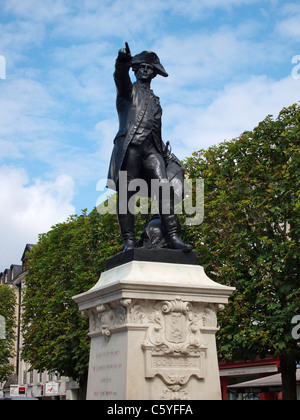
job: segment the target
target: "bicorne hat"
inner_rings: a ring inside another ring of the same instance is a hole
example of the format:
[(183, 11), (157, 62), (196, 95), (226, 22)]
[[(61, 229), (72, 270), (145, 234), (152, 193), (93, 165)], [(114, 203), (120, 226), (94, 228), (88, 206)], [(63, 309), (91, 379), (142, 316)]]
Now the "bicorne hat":
[(140, 64), (145, 63), (153, 66), (158, 74), (164, 77), (168, 77), (168, 73), (166, 72), (159, 59), (156, 53), (149, 51), (144, 51), (139, 54), (135, 55), (132, 59), (132, 65), (133, 69), (139, 65)]

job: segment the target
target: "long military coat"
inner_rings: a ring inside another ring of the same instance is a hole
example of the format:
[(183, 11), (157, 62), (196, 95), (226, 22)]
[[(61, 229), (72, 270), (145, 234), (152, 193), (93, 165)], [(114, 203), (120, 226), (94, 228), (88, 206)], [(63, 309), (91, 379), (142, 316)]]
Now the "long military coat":
[[(114, 145), (109, 167), (108, 176), (107, 187), (115, 190), (118, 182), (120, 168), (127, 170), (121, 167), (128, 147), (133, 139), (138, 140), (139, 137), (144, 135), (139, 128), (142, 124), (144, 118), (148, 107), (151, 101), (149, 96), (140, 82), (132, 83), (129, 74), (130, 64), (119, 62), (117, 58), (115, 67), (114, 78), (117, 90), (117, 99), (116, 103), (119, 120), (119, 130), (114, 140)], [(159, 152), (163, 154), (163, 144), (161, 138), (161, 119), (156, 123), (154, 139), (155, 144)], [(159, 104), (159, 99), (150, 91), (157, 101)]]

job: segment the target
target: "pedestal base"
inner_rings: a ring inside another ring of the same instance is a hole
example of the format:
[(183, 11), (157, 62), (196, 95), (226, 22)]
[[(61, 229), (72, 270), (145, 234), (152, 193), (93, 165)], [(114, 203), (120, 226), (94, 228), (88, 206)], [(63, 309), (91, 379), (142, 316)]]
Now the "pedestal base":
[(221, 395), (215, 335), (217, 331), (217, 310), (228, 301), (228, 297), (234, 289), (215, 283), (206, 276), (201, 266), (190, 264), (180, 264), (133, 260), (102, 273), (99, 281), (90, 291), (74, 297), (82, 312), (89, 317), (91, 344), (87, 396), (88, 400), (183, 400), (220, 399)]

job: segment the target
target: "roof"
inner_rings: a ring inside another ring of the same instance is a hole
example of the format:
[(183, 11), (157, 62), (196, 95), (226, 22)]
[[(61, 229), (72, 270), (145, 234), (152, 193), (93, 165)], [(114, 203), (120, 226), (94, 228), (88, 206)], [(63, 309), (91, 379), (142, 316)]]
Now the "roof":
[[(253, 380), (240, 383), (233, 385), (228, 386), (229, 389), (254, 388), (264, 388), (281, 387), (282, 385), (282, 380), (280, 372), (279, 374), (272, 375), (265, 377)], [(297, 369), (296, 374), (296, 381), (300, 383), (300, 369)]]
[(25, 257), (26, 253), (32, 249), (34, 245), (32, 244), (26, 244), (26, 246), (24, 250), (23, 254), (21, 258), (21, 261), (23, 261)]
[(12, 275), (12, 280), (14, 280), (18, 275), (22, 273), (23, 269), (22, 271), (22, 265), (20, 265), (12, 264), (10, 268)]

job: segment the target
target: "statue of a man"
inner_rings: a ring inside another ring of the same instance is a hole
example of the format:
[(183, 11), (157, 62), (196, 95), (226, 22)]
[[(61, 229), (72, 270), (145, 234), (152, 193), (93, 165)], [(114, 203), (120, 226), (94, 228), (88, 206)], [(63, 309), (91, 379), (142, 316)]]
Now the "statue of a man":
[[(150, 51), (144, 51), (132, 58), (127, 42), (126, 48), (119, 50), (115, 66), (114, 78), (117, 90), (117, 110), (119, 118), (119, 130), (114, 140), (114, 145), (108, 175), (108, 187), (118, 191), (118, 219), (122, 236), (125, 244), (124, 251), (135, 248), (136, 242), (134, 231), (134, 215), (128, 210), (128, 202), (135, 192), (128, 190), (129, 183), (133, 180), (139, 178), (145, 180), (150, 187), (151, 180), (156, 180), (161, 183), (168, 182), (164, 154), (165, 146), (162, 141), (161, 130), (161, 121), (162, 111), (159, 100), (150, 88), (151, 81), (158, 75), (169, 77), (156, 54)], [(174, 249), (191, 250), (192, 246), (184, 243), (179, 236), (179, 224), (174, 211), (174, 198), (172, 194), (165, 198), (162, 192), (157, 199), (161, 222), (165, 235), (167, 247)], [(120, 178), (120, 171), (127, 171), (126, 191), (127, 203), (121, 202), (123, 194), (120, 194), (121, 183)], [(132, 83), (129, 74), (131, 66), (135, 74), (137, 81)], [(169, 209), (168, 213), (163, 212), (165, 208)], [(168, 199), (168, 203), (163, 202)], [(124, 213), (124, 204), (126, 209)]]

